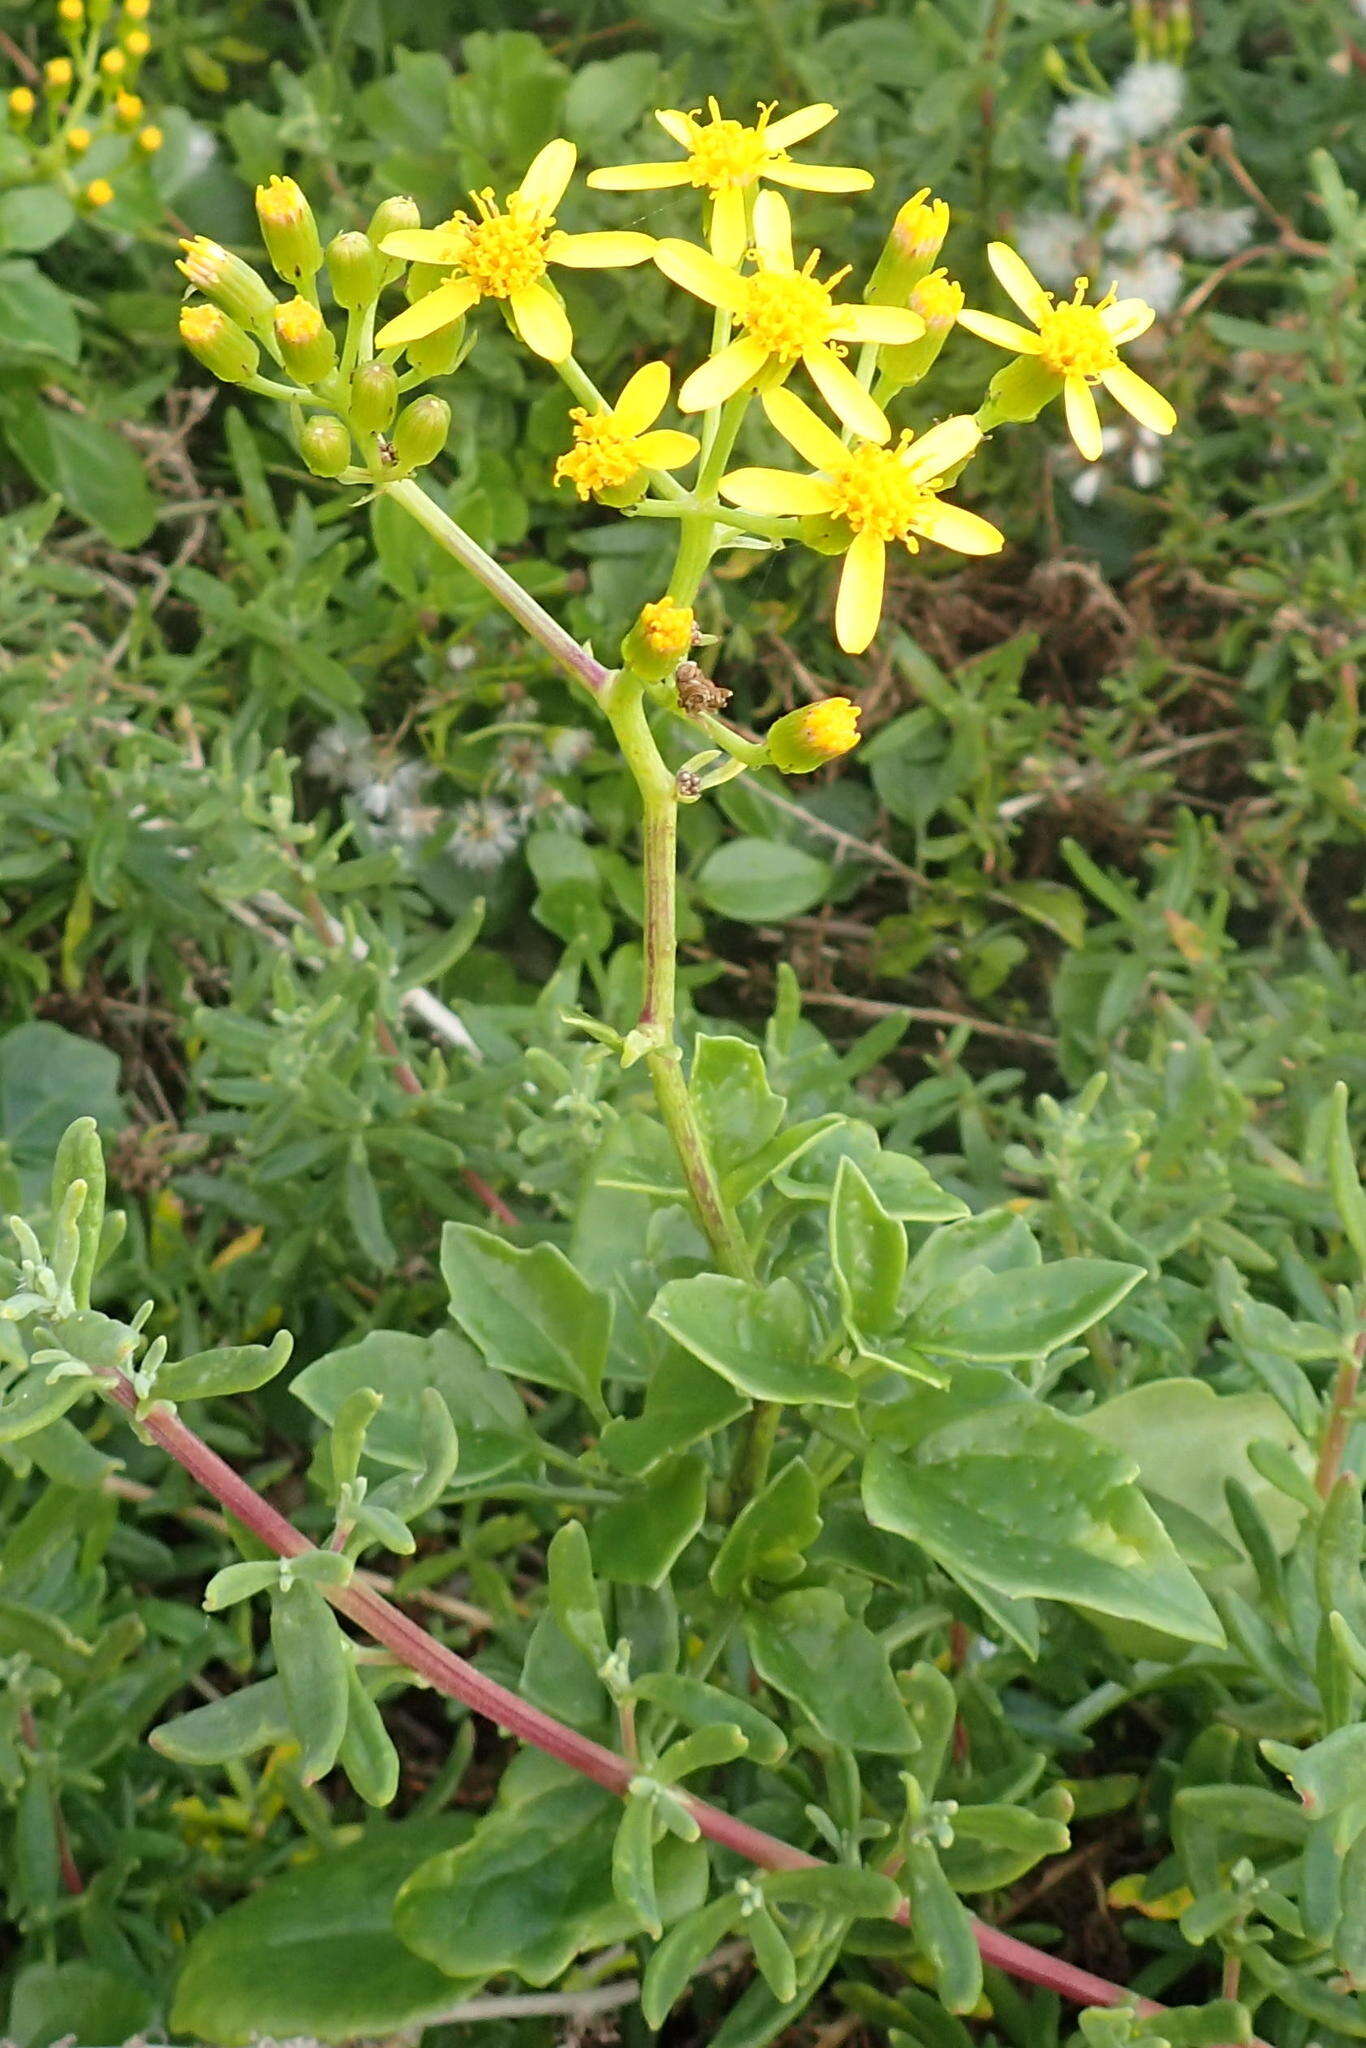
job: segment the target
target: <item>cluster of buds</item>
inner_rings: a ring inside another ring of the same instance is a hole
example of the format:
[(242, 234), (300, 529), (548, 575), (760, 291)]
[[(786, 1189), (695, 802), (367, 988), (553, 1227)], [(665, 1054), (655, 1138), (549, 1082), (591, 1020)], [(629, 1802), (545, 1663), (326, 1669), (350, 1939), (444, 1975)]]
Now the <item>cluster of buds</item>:
[[(306, 466), (316, 476), (348, 482), (393, 482), (432, 462), (446, 444), (451, 409), (432, 392), (406, 398), (414, 386), (453, 367), (459, 352), (441, 335), (438, 346), (408, 350), (408, 368), (400, 374), (394, 349), (375, 354), (376, 302), (405, 266), (384, 254), (382, 244), (393, 234), (416, 225), (415, 202), (398, 196), (380, 204), (364, 232), (343, 231), (324, 247), (310, 204), (294, 179), (274, 175), (256, 191), (256, 213), (269, 266), (293, 295), (283, 301), (269, 282), (247, 262), (203, 235), (183, 242), (179, 270), (201, 296), (181, 309), (180, 334), (187, 348), (220, 380), (291, 402), (296, 445)], [(343, 324), (340, 342), (324, 310), (323, 283)]]
[(110, 0), (58, 0), (55, 23), (66, 53), (50, 57), (27, 83), (16, 84), (6, 94), (5, 111), (10, 134), (28, 153), (17, 175), (21, 183), (53, 182), (80, 212), (92, 214), (109, 205), (116, 195), (115, 181), (143, 166), (163, 148), (164, 130), (147, 116), (145, 100), (136, 88), (152, 43), (147, 23), (152, 0), (124, 0), (116, 12)]

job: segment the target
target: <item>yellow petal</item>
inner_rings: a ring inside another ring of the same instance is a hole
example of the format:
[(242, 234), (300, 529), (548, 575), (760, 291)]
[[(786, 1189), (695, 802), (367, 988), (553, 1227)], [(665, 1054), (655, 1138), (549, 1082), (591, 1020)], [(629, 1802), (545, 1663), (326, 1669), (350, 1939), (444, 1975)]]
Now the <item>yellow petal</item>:
[(829, 510), (831, 501), (830, 487), (818, 479), (776, 469), (755, 467), (737, 470), (724, 477), (718, 487), (722, 496), (743, 509), (769, 516), (820, 514)]
[(636, 436), (636, 449), (642, 466), (654, 470), (670, 471), (683, 467), (697, 455), (700, 445), (696, 437), (680, 430), (658, 429)]
[(838, 592), (835, 619), (836, 638), (846, 652), (857, 654), (865, 651), (875, 634), (880, 620), (885, 577), (886, 545), (874, 532), (866, 529), (856, 535), (845, 556)]
[(695, 369), (678, 391), (678, 408), (685, 412), (705, 410), (728, 399), (763, 368), (768, 360), (767, 352), (751, 338), (745, 337), (730, 344)]
[(975, 451), (982, 439), (981, 430), (970, 415), (958, 415), (941, 422), (912, 443), (905, 458), (906, 471), (913, 480), (919, 482), (942, 475)]
[(663, 361), (655, 361), (646, 364), (634, 372), (624, 387), (613, 410), (618, 425), (624, 433), (634, 436), (644, 432), (658, 417), (668, 399), (671, 372)]
[(1116, 345), (1122, 345), (1145, 333), (1156, 318), (1155, 310), (1141, 299), (1132, 298), (1118, 301), (1099, 309), (1102, 322)]
[(776, 192), (762, 191), (754, 203), (754, 240), (765, 270), (791, 273), (795, 267), (793, 255), (790, 212), (785, 201)]
[(805, 402), (782, 386), (761, 393), (761, 403), (770, 422), (798, 453), (817, 470), (829, 472), (841, 466), (848, 457), (848, 450), (833, 431)]
[(979, 556), (997, 553), (1004, 544), (1004, 537), (999, 530), (984, 519), (964, 508), (938, 501), (924, 509), (912, 523), (917, 532), (939, 544), (965, 554)]
[(1102, 436), (1097, 408), (1091, 388), (1082, 377), (1070, 376), (1064, 382), (1064, 396), (1066, 419), (1073, 440), (1079, 452), (1088, 461), (1098, 460), (1102, 452)]
[(748, 241), (748, 228), (744, 192), (736, 187), (725, 187), (713, 194), (708, 239), (712, 252), (719, 262), (733, 269), (742, 261)]
[(668, 135), (683, 149), (691, 152), (697, 127), (690, 115), (680, 110), (655, 110), (655, 119)]
[(958, 324), (973, 333), (1001, 347), (1021, 355), (1039, 353), (1040, 338), (1037, 332), (1004, 318), (972, 309), (963, 309), (958, 316)]
[(568, 317), (557, 299), (543, 285), (537, 284), (510, 295), (508, 304), (517, 330), (528, 347), (539, 356), (553, 363), (563, 362), (573, 351), (573, 336)]
[(685, 184), (689, 181), (690, 169), (686, 163), (643, 162), (639, 164), (598, 168), (589, 173), (586, 180), (588, 186), (595, 189), (624, 191), (662, 189)]
[(919, 315), (907, 309), (875, 305), (839, 305), (834, 308), (839, 323), (833, 330), (834, 338), (845, 341), (891, 345), (904, 344), (920, 338), (925, 333), (925, 324)]
[(673, 281), (710, 304), (730, 310), (737, 309), (744, 297), (741, 281), (711, 255), (692, 244), (677, 239), (665, 239), (656, 243), (653, 254), (656, 265)]
[(999, 283), (1022, 312), (1037, 323), (1050, 309), (1051, 301), (1022, 258), (1006, 243), (994, 242), (988, 246), (988, 261)]
[(774, 183), (797, 189), (830, 194), (842, 194), (869, 190), (875, 182), (872, 174), (854, 167), (812, 165), (783, 161), (766, 167), (763, 175)]
[(519, 198), (528, 206), (545, 215), (553, 215), (568, 185), (577, 161), (577, 150), (574, 144), (563, 138), (558, 138), (546, 144), (536, 155), (517, 189)]
[(842, 360), (827, 346), (820, 344), (803, 350), (802, 360), (822, 396), (845, 425), (866, 440), (883, 443), (889, 437), (890, 427), (886, 416)]
[(653, 254), (656, 245), (653, 236), (627, 231), (614, 231), (568, 234), (557, 231), (548, 238), (546, 245), (547, 260), (568, 267), (580, 269), (626, 267), (645, 261)]
[(396, 232), (386, 237), (381, 247), (384, 254), (407, 261), (439, 264), (457, 261), (463, 245), (463, 231), (449, 227), (439, 227), (431, 229), (413, 229)]
[(478, 300), (478, 289), (467, 280), (458, 279), (439, 286), (386, 324), (375, 337), (376, 345), (382, 349), (401, 347), (412, 341), (424, 338), (457, 321)]
[(1176, 412), (1167, 399), (1143, 378), (1126, 365), (1118, 364), (1101, 373), (1101, 380), (1108, 393), (1142, 425), (1159, 434), (1170, 434), (1176, 423)]
[(837, 115), (837, 108), (831, 103), (813, 103), (767, 125), (764, 131), (765, 139), (771, 148), (777, 151), (784, 151), (800, 143), (829, 124)]

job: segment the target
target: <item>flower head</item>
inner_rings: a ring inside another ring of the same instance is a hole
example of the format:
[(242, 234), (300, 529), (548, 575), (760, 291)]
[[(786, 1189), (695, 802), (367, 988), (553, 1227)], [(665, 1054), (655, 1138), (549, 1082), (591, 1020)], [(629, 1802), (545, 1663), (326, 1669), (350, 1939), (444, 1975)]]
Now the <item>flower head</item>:
[(465, 803), (459, 809), (446, 844), (450, 854), (459, 865), (477, 870), (488, 870), (499, 866), (516, 848), (521, 837), (515, 813), (506, 805), (493, 798), (476, 798)]
[(666, 597), (648, 602), (641, 608), (636, 628), (652, 652), (664, 659), (675, 661), (682, 658), (692, 646), (695, 623), (692, 609)]
[(1121, 147), (1124, 135), (1112, 101), (1096, 95), (1083, 94), (1057, 107), (1050, 121), (1047, 138), (1049, 150), (1054, 157), (1063, 160), (1078, 156), (1088, 169), (1097, 166)]
[(1118, 82), (1112, 104), (1115, 116), (1124, 135), (1131, 140), (1144, 140), (1171, 126), (1179, 113), (1184, 93), (1184, 80), (1179, 66), (1163, 60), (1149, 60), (1132, 64)]
[(722, 116), (717, 100), (708, 100), (708, 118), (679, 110), (658, 110), (654, 118), (687, 155), (683, 163), (654, 162), (601, 168), (588, 175), (589, 186), (613, 191), (649, 190), (692, 185), (710, 194), (709, 246), (719, 261), (734, 266), (741, 260), (748, 240), (747, 196), (764, 180), (800, 189), (833, 193), (850, 193), (870, 189), (873, 175), (855, 167), (796, 164), (787, 154), (788, 148), (807, 139), (836, 117), (837, 108), (826, 103), (812, 104), (774, 122), (772, 105), (758, 107), (758, 122), (752, 127)]
[(784, 773), (809, 773), (852, 750), (859, 742), (858, 722), (863, 709), (844, 696), (838, 696), (796, 709), (779, 718), (766, 734), (767, 753), (774, 766)]
[(901, 345), (924, 333), (924, 322), (907, 308), (836, 303), (833, 294), (845, 271), (824, 282), (815, 275), (816, 253), (798, 270), (793, 256), (790, 215), (780, 195), (764, 191), (754, 205), (755, 269), (740, 275), (689, 242), (665, 239), (654, 249), (656, 264), (675, 282), (732, 316), (741, 334), (695, 370), (680, 388), (678, 403), (683, 411), (703, 410), (720, 403), (763, 374), (770, 383), (782, 383), (800, 360), (830, 407), (850, 429), (871, 440), (884, 441), (891, 431), (885, 415), (845, 363), (836, 345), (850, 342)]
[(646, 471), (670, 471), (681, 467), (697, 455), (699, 444), (693, 435), (670, 429), (651, 430), (669, 395), (669, 368), (662, 362), (653, 362), (636, 371), (625, 386), (615, 406), (594, 412), (580, 406), (571, 410), (574, 444), (556, 463), (554, 480), (571, 480), (581, 500), (598, 495), (620, 503), (622, 495), (643, 488)]
[(1253, 207), (1197, 207), (1184, 210), (1177, 215), (1175, 229), (1177, 238), (1189, 253), (1197, 258), (1218, 259), (1231, 255), (1250, 242), (1256, 221)]
[(1055, 210), (1041, 210), (1023, 215), (1017, 225), (1016, 238), (1025, 260), (1039, 277), (1051, 285), (1062, 286), (1074, 278), (1080, 266), (1080, 248), (1088, 231), (1085, 223), (1075, 215)]
[(1007, 244), (991, 243), (987, 255), (1000, 285), (1034, 324), (1034, 331), (988, 313), (966, 310), (959, 315), (960, 325), (1023, 358), (1031, 358), (1055, 378), (1063, 395), (1068, 426), (1077, 449), (1089, 461), (1101, 454), (1101, 428), (1092, 388), (1098, 383), (1142, 424), (1161, 434), (1170, 433), (1177, 417), (1168, 400), (1119, 359), (1119, 346), (1145, 333), (1155, 316), (1153, 308), (1139, 298), (1116, 299), (1112, 292), (1095, 305), (1084, 303), (1087, 280), (1077, 279), (1073, 300), (1058, 302), (1040, 285), (1022, 259)]
[(763, 468), (736, 470), (721, 480), (721, 494), (740, 507), (767, 515), (797, 514), (822, 518), (837, 535), (847, 535), (835, 617), (837, 639), (846, 652), (861, 653), (874, 637), (881, 613), (887, 543), (897, 541), (915, 553), (922, 537), (967, 554), (994, 554), (1003, 544), (1003, 535), (985, 519), (941, 499), (950, 471), (956, 471), (981, 442), (981, 430), (968, 415), (947, 419), (918, 438), (905, 433), (893, 448), (868, 441), (848, 448), (810, 408), (786, 390), (773, 390), (763, 399), (770, 421), (815, 469), (814, 476)]
[(375, 338), (380, 348), (401, 347), (451, 326), (484, 298), (504, 301), (516, 330), (529, 348), (549, 362), (565, 361), (573, 347), (572, 329), (561, 302), (545, 281), (549, 265), (608, 269), (646, 261), (655, 246), (651, 237), (635, 233), (568, 234), (554, 226), (555, 211), (567, 187), (578, 156), (574, 144), (562, 139), (548, 143), (536, 156), (518, 188), (499, 206), (491, 190), (473, 194), (474, 214), (459, 213), (436, 229), (405, 229), (386, 236), (382, 253), (445, 270), (445, 280), (388, 323)]

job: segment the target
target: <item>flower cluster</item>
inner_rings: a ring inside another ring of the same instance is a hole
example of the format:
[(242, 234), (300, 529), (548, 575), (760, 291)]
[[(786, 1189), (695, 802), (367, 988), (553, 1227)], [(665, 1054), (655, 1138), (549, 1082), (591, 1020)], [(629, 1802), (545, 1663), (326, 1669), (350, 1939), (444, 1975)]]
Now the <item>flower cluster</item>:
[(5, 112), (10, 134), (22, 152), (6, 182), (27, 185), (46, 182), (56, 187), (77, 211), (91, 216), (109, 205), (116, 197), (116, 182), (144, 167), (163, 147), (164, 135), (138, 90), (141, 70), (153, 44), (147, 27), (151, 0), (124, 0), (116, 13), (108, 0), (56, 0), (56, 28), (65, 53), (49, 57), (31, 76), (6, 91)]

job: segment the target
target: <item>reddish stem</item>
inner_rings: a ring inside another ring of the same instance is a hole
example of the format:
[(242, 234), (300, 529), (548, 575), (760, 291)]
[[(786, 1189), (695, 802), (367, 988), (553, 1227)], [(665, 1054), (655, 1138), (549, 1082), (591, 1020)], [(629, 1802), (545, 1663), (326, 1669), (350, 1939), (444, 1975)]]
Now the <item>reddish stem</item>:
[(1328, 1420), (1321, 1443), (1314, 1484), (1321, 1499), (1326, 1500), (1333, 1490), (1340, 1473), (1362, 1374), (1363, 1359), (1366, 1355), (1366, 1332), (1357, 1340), (1353, 1356), (1343, 1361), (1336, 1375), (1330, 1401)]
[[(539, 1748), (618, 1796), (624, 1796), (637, 1769), (629, 1760), (552, 1718), (477, 1670), (357, 1578), (347, 1588), (322, 1588), (333, 1605), (437, 1690), (457, 1700), (522, 1741)], [(295, 1558), (316, 1547), (167, 1407), (154, 1407), (140, 1420), (139, 1429), (181, 1466), (238, 1521), (278, 1555)], [(1141, 2016), (1159, 2015), (1165, 2008), (1147, 1999), (1134, 1999), (1124, 1987), (1080, 1969), (974, 1918), (973, 1929), (984, 1962), (1017, 1979), (1048, 1989), (1080, 2005), (1112, 2007), (1132, 2003)], [(765, 1870), (819, 1868), (820, 1860), (690, 1794), (685, 1800), (703, 1835)], [(110, 1397), (131, 1414), (136, 1410), (136, 1394), (127, 1379), (115, 1373), (103, 1382)], [(896, 1917), (904, 1922), (910, 1917), (904, 1900)]]

